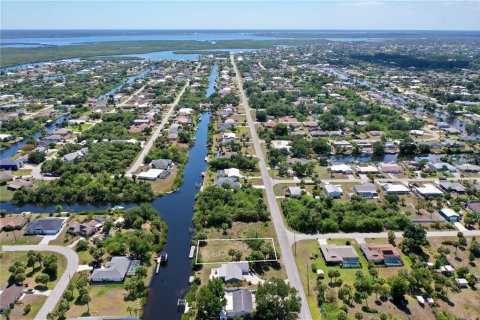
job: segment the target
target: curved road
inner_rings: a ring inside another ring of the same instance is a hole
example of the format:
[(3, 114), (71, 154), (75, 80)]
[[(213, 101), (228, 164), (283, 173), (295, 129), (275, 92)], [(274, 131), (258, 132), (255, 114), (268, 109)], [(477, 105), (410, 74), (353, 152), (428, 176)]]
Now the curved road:
[(66, 257), (67, 261), (67, 266), (64, 272), (61, 276), (56, 285), (35, 317), (34, 320), (43, 320), (47, 319), (47, 315), (53, 311), (63, 294), (71, 279), (77, 270), (79, 262), (79, 258), (75, 251), (67, 247), (47, 245), (12, 245), (10, 246), (3, 246), (1, 250), (10, 252), (19, 251), (46, 251), (55, 252)]
[(306, 297), (300, 277), (291, 248), (291, 242), (287, 230), (284, 225), (281, 214), (273, 189), (273, 184), (268, 172), (264, 156), (261, 148), (260, 143), (252, 117), (248, 101), (243, 88), (243, 83), (233, 55), (230, 58), (235, 72), (240, 94), (246, 113), (247, 120), (255, 150), (259, 161), (259, 165), (263, 182), (265, 186), (266, 195), (273, 222), (283, 257), (288, 278), (291, 285), (297, 289), (302, 302), (302, 308), (298, 317), (303, 320), (308, 320), (312, 318)]

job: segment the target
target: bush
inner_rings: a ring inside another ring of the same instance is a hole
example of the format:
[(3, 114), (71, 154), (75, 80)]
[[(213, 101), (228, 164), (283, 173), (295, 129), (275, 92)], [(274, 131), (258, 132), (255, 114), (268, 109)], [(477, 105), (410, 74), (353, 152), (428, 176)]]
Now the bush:
[(366, 306), (362, 306), (362, 308), (361, 308), (363, 312), (370, 313), (378, 313), (378, 310), (372, 307)]

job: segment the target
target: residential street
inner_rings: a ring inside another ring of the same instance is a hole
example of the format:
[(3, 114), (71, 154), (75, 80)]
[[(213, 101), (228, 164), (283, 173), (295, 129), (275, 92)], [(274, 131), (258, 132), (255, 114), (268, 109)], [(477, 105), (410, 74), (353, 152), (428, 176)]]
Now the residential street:
[(67, 266), (64, 273), (60, 277), (55, 287), (50, 294), (34, 319), (37, 320), (46, 320), (48, 314), (52, 312), (62, 296), (71, 279), (77, 270), (79, 262), (79, 259), (75, 251), (67, 247), (47, 245), (15, 245), (11, 246), (3, 246), (2, 251), (31, 251), (29, 250), (38, 251), (49, 251), (58, 253), (64, 255), (67, 260)]
[[(178, 104), (183, 94), (189, 85), (190, 83), (190, 79), (187, 79), (187, 82), (179, 93), (167, 112), (164, 116), (161, 122), (152, 135), (148, 141), (144, 146), (141, 152), (125, 175), (129, 177), (133, 175), (133, 173), (137, 171), (139, 167), (143, 165), (144, 159), (152, 147), (162, 131), (174, 112), (175, 108)], [(198, 63), (196, 70), (198, 70), (200, 66)]]
[(291, 243), (288, 236), (287, 231), (284, 225), (279, 207), (274, 193), (271, 179), (269, 175), (256, 130), (254, 122), (252, 118), (249, 105), (248, 100), (243, 89), (243, 83), (233, 55), (230, 58), (235, 71), (236, 77), (243, 106), (245, 107), (247, 120), (255, 150), (259, 160), (259, 165), (263, 182), (265, 187), (268, 203), (281, 251), (288, 277), (289, 283), (298, 290), (302, 302), (302, 306), (299, 318), (303, 320), (313, 319), (312, 318), (300, 277), (291, 248)]

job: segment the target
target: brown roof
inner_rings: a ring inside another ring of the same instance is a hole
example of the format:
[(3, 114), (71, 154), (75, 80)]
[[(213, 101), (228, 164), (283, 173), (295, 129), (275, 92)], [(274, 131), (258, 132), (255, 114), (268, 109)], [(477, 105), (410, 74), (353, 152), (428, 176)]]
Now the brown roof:
[(341, 262), (345, 259), (357, 259), (358, 261), (358, 255), (353, 247), (354, 246), (346, 245), (341, 246), (333, 245), (322, 245), (321, 250), (326, 261), (329, 262)]
[(0, 295), (0, 309), (8, 309), (11, 304), (16, 302), (20, 296), (23, 291), (25, 287), (23, 286), (12, 285), (4, 290)]
[(384, 260), (385, 255), (386, 256), (393, 256), (400, 257), (400, 255), (397, 249), (390, 244), (362, 244), (360, 247), (361, 249), (365, 254), (368, 260)]

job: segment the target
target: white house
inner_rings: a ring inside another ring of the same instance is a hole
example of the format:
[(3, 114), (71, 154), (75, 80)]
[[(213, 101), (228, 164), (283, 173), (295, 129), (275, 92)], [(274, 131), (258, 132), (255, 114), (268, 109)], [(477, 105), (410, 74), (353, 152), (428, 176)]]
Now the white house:
[(332, 198), (340, 198), (343, 193), (342, 187), (338, 185), (324, 185), (324, 190), (327, 195)]
[(388, 194), (406, 194), (410, 193), (410, 189), (406, 186), (402, 184), (392, 184), (386, 183), (381, 185), (385, 193)]
[(229, 169), (224, 169), (224, 173), (226, 177), (232, 178), (237, 178), (237, 179), (241, 177), (240, 172), (240, 170), (236, 168), (227, 168)]
[(416, 187), (416, 189), (417, 193), (425, 197), (439, 197), (443, 195), (443, 192), (434, 185), (429, 183), (420, 187)]
[(452, 222), (458, 222), (460, 219), (460, 215), (456, 212), (453, 210), (449, 208), (444, 208), (439, 211), (439, 212), (447, 221)]
[(351, 167), (345, 164), (339, 164), (337, 165), (333, 165), (329, 167), (330, 171), (334, 173), (352, 174), (353, 171)]

